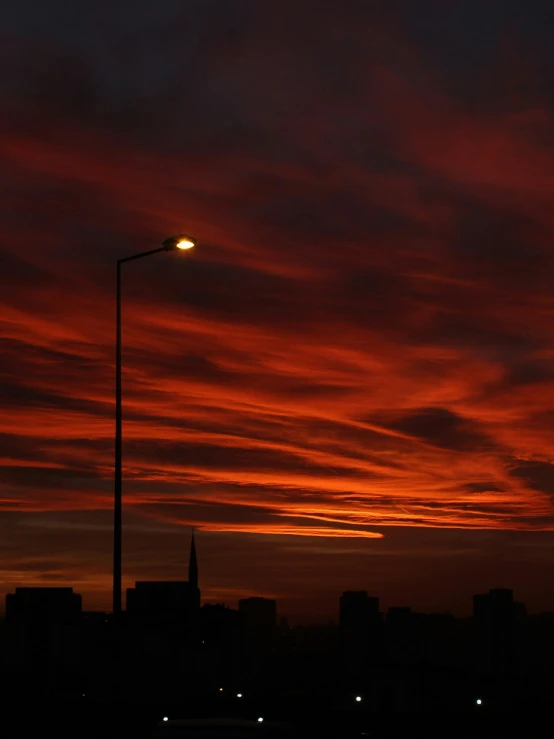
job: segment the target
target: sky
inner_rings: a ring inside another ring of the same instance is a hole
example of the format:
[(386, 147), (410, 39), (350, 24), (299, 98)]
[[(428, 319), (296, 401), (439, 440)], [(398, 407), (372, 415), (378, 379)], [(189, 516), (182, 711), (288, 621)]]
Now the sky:
[(115, 265), (118, 258), (156, 247), (166, 236), (183, 232), (196, 236), (198, 248), (123, 265), (124, 588), (138, 579), (185, 578), (191, 526), (196, 528), (203, 600), (234, 605), (240, 596), (277, 597), (279, 612), (297, 620), (335, 618), (340, 591), (363, 588), (390, 605), (468, 614), (473, 592), (508, 586), (533, 610), (554, 609), (554, 210), (554, 97), (554, 8), (548, 0), (317, 1), (175, 0), (121, 2), (10, 0), (0, 10), (0, 135), (2, 228), (0, 238), (0, 596), (24, 585), (72, 585), (90, 609), (110, 608), (114, 408)]

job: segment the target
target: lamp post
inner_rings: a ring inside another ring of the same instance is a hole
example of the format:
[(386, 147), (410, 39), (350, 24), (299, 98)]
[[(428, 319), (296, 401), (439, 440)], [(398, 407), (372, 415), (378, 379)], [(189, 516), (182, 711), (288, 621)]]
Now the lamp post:
[(115, 438), (114, 493), (113, 565), (113, 617), (117, 623), (120, 618), (122, 602), (122, 395), (121, 372), (121, 265), (126, 262), (149, 256), (163, 251), (186, 250), (194, 247), (196, 242), (189, 236), (182, 234), (164, 240), (161, 247), (117, 260), (117, 297), (116, 320), (116, 383)]

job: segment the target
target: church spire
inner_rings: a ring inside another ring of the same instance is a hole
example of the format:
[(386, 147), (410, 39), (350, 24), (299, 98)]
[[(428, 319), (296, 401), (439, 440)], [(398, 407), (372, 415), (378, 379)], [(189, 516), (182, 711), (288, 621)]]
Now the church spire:
[(198, 568), (195, 543), (194, 527), (192, 533), (191, 545), (189, 563), (189, 583), (192, 588), (198, 589)]

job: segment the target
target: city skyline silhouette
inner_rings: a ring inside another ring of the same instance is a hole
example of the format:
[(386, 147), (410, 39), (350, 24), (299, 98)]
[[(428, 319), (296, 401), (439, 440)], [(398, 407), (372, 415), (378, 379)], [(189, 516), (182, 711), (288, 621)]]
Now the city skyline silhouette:
[[(512, 710), (514, 697), (527, 706), (531, 700), (540, 711), (545, 707), (539, 695), (550, 683), (549, 672), (554, 653), (554, 612), (532, 615), (509, 589), (492, 588), (487, 592), (473, 595), (472, 618), (457, 618), (450, 614), (420, 614), (407, 605), (382, 608), (378, 597), (366, 591), (343, 591), (338, 600), (339, 622), (291, 627), (274, 599), (255, 597), (239, 599), (236, 610), (223, 604), (201, 603), (201, 569), (193, 531), (191, 536), (187, 581), (138, 581), (126, 593), (126, 608), (121, 616), (83, 610), (81, 596), (68, 587), (19, 587), (6, 596), (6, 620), (0, 632), (0, 661), (5, 689), (15, 700), (36, 689), (53, 701), (65, 699), (96, 701), (119, 700), (150, 703), (178, 701), (186, 714), (200, 700), (208, 701), (212, 715), (244, 699), (274, 702), (273, 710), (282, 717), (291, 698), (330, 700), (359, 705), (359, 710), (381, 713), (430, 710), (438, 700), (447, 709), (464, 713)], [(185, 695), (195, 696), (188, 709)]]

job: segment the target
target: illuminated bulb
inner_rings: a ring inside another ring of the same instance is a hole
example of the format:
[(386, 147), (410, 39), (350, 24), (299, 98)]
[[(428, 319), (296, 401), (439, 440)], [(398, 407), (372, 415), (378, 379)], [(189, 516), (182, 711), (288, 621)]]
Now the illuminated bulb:
[(164, 718), (163, 716), (163, 721), (166, 722), (169, 720), (167, 716), (165, 716)]
[(482, 701), (481, 699), (477, 699), (476, 702), (477, 705), (482, 705)]
[(183, 250), (193, 248), (195, 245), (194, 241), (193, 241), (189, 239), (182, 239), (176, 243), (176, 248)]
[(261, 722), (259, 723), (263, 722), (264, 718), (263, 720), (263, 717), (260, 717), (258, 718), (258, 722)]
[(163, 246), (166, 251), (170, 251), (176, 249), (185, 250), (193, 248), (196, 244), (196, 242), (191, 236), (184, 234), (178, 234), (165, 239), (162, 243)]
[(242, 698), (242, 693), (238, 693), (237, 696), (237, 698)]
[(355, 700), (357, 701), (355, 702), (361, 702), (362, 700), (361, 696), (356, 696)]

